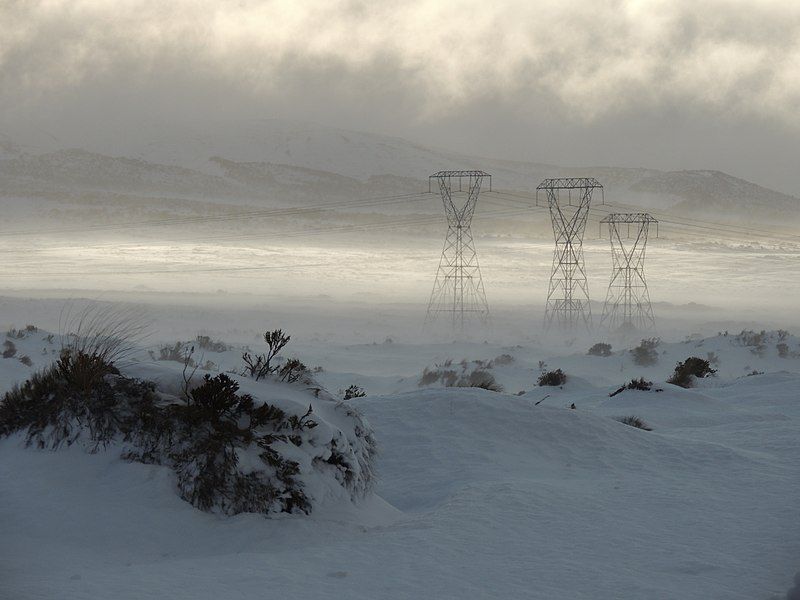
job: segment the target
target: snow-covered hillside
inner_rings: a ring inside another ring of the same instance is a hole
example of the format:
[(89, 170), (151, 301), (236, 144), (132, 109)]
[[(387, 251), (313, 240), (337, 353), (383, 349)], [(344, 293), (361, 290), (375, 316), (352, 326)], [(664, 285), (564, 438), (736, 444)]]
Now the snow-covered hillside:
[(592, 176), (604, 183), (608, 201), (685, 215), (706, 215), (722, 221), (746, 218), (765, 223), (783, 223), (800, 209), (800, 199), (722, 173), (710, 171), (672, 171), (604, 166), (576, 167), (493, 159), (426, 147), (399, 138), (288, 121), (258, 120), (141, 127), (138, 135), (115, 136), (111, 130), (104, 137), (82, 139), (78, 144), (38, 132), (26, 132), (26, 140), (0, 135), (0, 189), (4, 195), (61, 198), (104, 192), (162, 197), (166, 207), (172, 198), (187, 198), (226, 203), (270, 205), (417, 192), (425, 190), (427, 174), (444, 169), (484, 169), (493, 175), (495, 189), (532, 193), (543, 178), (563, 176)]
[[(354, 383), (365, 387), (368, 396), (347, 401), (361, 410), (374, 428), (380, 448), (376, 494), (358, 503), (336, 497), (312, 514), (267, 519), (250, 513), (227, 518), (203, 513), (178, 498), (170, 469), (122, 461), (114, 451), (88, 454), (78, 447), (56, 452), (24, 448), (18, 436), (0, 441), (0, 596), (21, 600), (37, 598), (248, 598), (264, 596), (303, 598), (533, 598), (540, 599), (640, 598), (776, 600), (784, 597), (800, 564), (798, 437), (800, 433), (800, 339), (778, 331), (660, 343), (654, 366), (636, 366), (628, 347), (613, 348), (611, 357), (589, 356), (583, 350), (567, 353), (543, 346), (501, 346), (490, 344), (412, 345), (392, 343), (347, 347), (300, 340), (296, 349), (306, 363), (324, 367), (315, 377), (332, 392)], [(473, 367), (479, 359), (507, 392), (419, 384), (424, 369), (449, 359)], [(54, 358), (45, 331), (11, 339), (18, 354), (0, 361), (0, 382), (5, 390)], [(718, 373), (687, 390), (665, 383), (677, 360), (710, 354)], [(179, 363), (153, 360), (143, 348), (128, 369), (141, 375), (179, 372)], [(219, 371), (239, 365), (240, 349), (204, 353)], [(536, 386), (540, 370), (562, 368), (569, 376), (563, 388)], [(652, 392), (627, 390), (609, 397), (621, 384), (641, 375), (655, 383)], [(631, 414), (644, 419), (654, 430), (644, 431), (615, 420)], [(23, 353), (31, 358), (31, 367), (18, 360)]]

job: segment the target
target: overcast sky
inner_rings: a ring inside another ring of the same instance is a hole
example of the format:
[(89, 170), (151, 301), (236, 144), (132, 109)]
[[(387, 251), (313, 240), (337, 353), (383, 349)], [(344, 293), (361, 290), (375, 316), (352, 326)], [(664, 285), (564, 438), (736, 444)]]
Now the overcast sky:
[(572, 165), (606, 165), (720, 169), (800, 196), (800, 2), (785, 0), (497, 1), (323, 1), (51, 0), (0, 0), (0, 128), (70, 126), (77, 146), (82, 132), (111, 125), (134, 127), (141, 121), (207, 118), (290, 118), (393, 135), (470, 153)]

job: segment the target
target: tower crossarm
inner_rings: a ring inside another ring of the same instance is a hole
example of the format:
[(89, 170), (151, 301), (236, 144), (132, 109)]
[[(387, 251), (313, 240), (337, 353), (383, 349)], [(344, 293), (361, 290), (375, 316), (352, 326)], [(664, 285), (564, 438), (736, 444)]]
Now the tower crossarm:
[(610, 213), (601, 220), (600, 222), (604, 224), (617, 223), (625, 224), (644, 223), (658, 223), (658, 220), (647, 213)]
[(551, 190), (566, 189), (601, 188), (604, 187), (594, 178), (551, 178), (549, 179), (545, 179), (537, 186), (536, 190), (542, 190), (553, 189)]

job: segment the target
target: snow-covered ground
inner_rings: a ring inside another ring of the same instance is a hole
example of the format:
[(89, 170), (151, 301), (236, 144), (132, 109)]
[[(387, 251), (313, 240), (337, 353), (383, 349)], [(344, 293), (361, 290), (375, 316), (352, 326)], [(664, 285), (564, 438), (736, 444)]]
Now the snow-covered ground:
[[(121, 461), (117, 451), (90, 454), (77, 447), (54, 452), (24, 448), (18, 435), (0, 443), (0, 599), (27, 599), (375, 598), (710, 599), (774, 600), (785, 597), (800, 563), (800, 339), (777, 332), (742, 337), (733, 332), (711, 337), (667, 336), (659, 346), (656, 365), (637, 367), (626, 347), (615, 342), (612, 357), (588, 356), (580, 342), (567, 349), (535, 341), (520, 344), (476, 343), (428, 344), (403, 340), (373, 344), (350, 344), (298, 335), (286, 351), (324, 369), (314, 377), (334, 394), (354, 383), (366, 388), (368, 396), (348, 401), (365, 413), (381, 445), (375, 494), (358, 503), (337, 497), (321, 504), (310, 516), (219, 516), (201, 512), (178, 498), (170, 469)], [(4, 391), (53, 359), (58, 343), (41, 330), (13, 340), (18, 354), (0, 361), (0, 385)], [(468, 370), (504, 354), (489, 368), (505, 392), (418, 385), (423, 369), (466, 359)], [(710, 356), (719, 373), (688, 390), (664, 383), (677, 360)], [(152, 360), (144, 346), (127, 369), (137, 374), (175, 373), (176, 364)], [(535, 380), (542, 369), (562, 368), (569, 377), (563, 388), (538, 387)], [(203, 354), (220, 371), (240, 365), (240, 349)], [(609, 397), (621, 384), (640, 375), (654, 382), (654, 392), (628, 391)], [(614, 417), (641, 416), (654, 430), (645, 431), (619, 423)], [(193, 337), (187, 328), (180, 338), (159, 330), (149, 346)], [(9, 315), (24, 309), (14, 299), (4, 300)], [(256, 348), (255, 336), (237, 336)], [(17, 359), (29, 355), (30, 368)]]

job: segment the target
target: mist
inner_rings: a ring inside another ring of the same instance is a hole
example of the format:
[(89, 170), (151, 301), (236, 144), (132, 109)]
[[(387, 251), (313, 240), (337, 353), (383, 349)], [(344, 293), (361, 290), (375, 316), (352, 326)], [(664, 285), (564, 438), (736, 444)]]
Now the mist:
[(800, 587), (797, 454), (800, 431), (800, 176), (800, 4), (775, 0), (449, 1), (272, 0), (0, 0), (0, 390), (0, 595), (21, 599), (257, 598), (450, 598), (778, 599)]
[(798, 187), (791, 158), (798, 150), (800, 10), (789, 2), (612, 2), (588, 11), (584, 2), (508, 2), (492, 7), (470, 2), (417, 2), (399, 7), (391, 3), (325, 2), (319, 3), (243, 2), (235, 4), (136, 1), (117, 4), (85, 2), (9, 2), (0, 11), (4, 34), (0, 47), (0, 125), (21, 135), (54, 135), (64, 147), (85, 147), (98, 139), (138, 137), (144, 124), (159, 130), (185, 120), (280, 118), (406, 137), (430, 145), (479, 155), (576, 166), (625, 166), (667, 169), (720, 169), (796, 196)]

